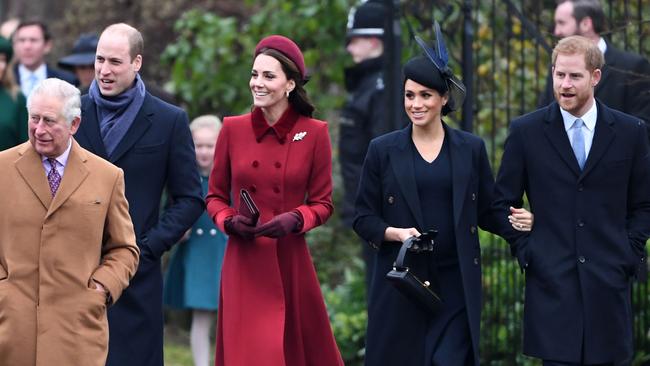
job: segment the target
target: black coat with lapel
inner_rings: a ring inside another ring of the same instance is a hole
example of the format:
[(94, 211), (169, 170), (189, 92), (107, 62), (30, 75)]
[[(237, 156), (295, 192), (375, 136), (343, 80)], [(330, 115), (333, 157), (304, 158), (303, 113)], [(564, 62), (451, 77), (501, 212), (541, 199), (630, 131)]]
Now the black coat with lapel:
[[(95, 103), (88, 95), (82, 96), (82, 120), (78, 131), (75, 136), (80, 145), (123, 169), (125, 174), (126, 194), (141, 256), (138, 271), (120, 300), (109, 309), (109, 353), (107, 365), (159, 366), (163, 365), (162, 352), (163, 321), (162, 316), (162, 282), (160, 260), (161, 255), (171, 248), (200, 215), (204, 207), (192, 138), (188, 126), (188, 118), (185, 112), (147, 93), (144, 102), (133, 123), (111, 156), (107, 155), (101, 136)], [(165, 189), (169, 198), (164, 210), (160, 213), (161, 198)]]
[[(436, 207), (421, 207), (414, 173), (411, 134), (412, 130), (410, 126), (374, 139), (370, 144), (364, 165), (356, 201), (355, 232), (377, 249), (376, 264), (369, 296), (369, 319), (366, 342), (366, 365), (427, 365), (431, 362), (424, 343), (429, 315), (405, 298), (385, 280), (385, 274), (391, 270), (401, 243), (383, 241), (384, 233), (388, 226), (403, 228), (414, 227), (423, 232), (422, 210), (434, 210)], [(456, 241), (463, 288), (476, 365), (479, 361), (478, 347), (481, 301), (481, 282), (480, 251), (477, 226), (496, 231), (490, 210), (493, 185), (493, 179), (483, 141), (478, 137), (445, 126), (446, 137), (449, 141), (449, 154), (451, 162), (453, 193), (453, 211)], [(431, 278), (429, 270), (432, 259), (429, 254), (411, 254), (409, 264), (411, 269), (424, 279)]]
[(532, 232), (508, 238), (513, 245), (513, 250), (526, 274), (524, 329), (524, 353), (535, 357), (566, 362), (596, 364), (623, 361), (632, 356), (632, 324), (630, 282), (643, 259), (643, 249), (650, 232), (650, 160), (645, 128), (639, 119), (609, 108), (597, 101), (598, 115), (592, 145), (584, 169), (580, 170), (568, 138), (558, 104), (553, 104), (512, 121), (496, 185), (496, 207), (520, 206), (524, 192), (528, 197), (535, 220)]

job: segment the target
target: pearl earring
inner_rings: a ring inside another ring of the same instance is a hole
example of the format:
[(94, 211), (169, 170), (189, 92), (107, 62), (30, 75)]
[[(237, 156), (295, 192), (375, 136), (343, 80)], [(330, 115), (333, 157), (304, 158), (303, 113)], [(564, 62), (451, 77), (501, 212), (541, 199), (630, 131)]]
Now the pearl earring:
[(286, 97), (289, 98), (290, 91), (288, 90), (286, 90)]

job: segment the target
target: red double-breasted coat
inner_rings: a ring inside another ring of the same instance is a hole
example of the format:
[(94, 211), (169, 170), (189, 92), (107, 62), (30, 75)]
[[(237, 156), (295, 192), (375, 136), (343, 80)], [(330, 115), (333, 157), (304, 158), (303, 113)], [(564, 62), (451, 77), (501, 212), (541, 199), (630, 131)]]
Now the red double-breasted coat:
[(210, 176), (207, 210), (220, 229), (225, 231), (224, 220), (235, 214), (241, 188), (247, 188), (261, 213), (260, 223), (266, 222), (278, 214), (297, 209), (303, 218), (302, 232), (277, 239), (262, 237), (246, 240), (234, 235), (230, 236), (223, 265), (218, 327), (216, 365), (317, 365), (330, 366), (343, 364), (332, 333), (320, 288), (303, 233), (327, 221), (332, 212), (331, 147), (327, 124), (322, 121), (301, 116), (290, 107), (271, 128), (265, 121), (261, 110), (255, 108), (251, 114), (225, 118), (216, 146), (214, 167)]

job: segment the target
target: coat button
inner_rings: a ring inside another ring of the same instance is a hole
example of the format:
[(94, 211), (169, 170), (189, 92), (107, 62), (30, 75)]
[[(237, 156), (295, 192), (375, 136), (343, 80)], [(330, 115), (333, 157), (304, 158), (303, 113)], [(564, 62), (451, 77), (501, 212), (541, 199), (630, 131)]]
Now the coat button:
[(473, 263), (476, 265), (480, 264), (479, 263), (479, 261), (478, 257), (476, 257), (473, 259)]
[(578, 189), (579, 192), (583, 192), (584, 190), (583, 184), (582, 186), (581, 184), (578, 188)]
[(579, 255), (578, 260), (581, 263), (585, 263), (586, 261), (585, 257), (584, 256), (580, 256)]
[(471, 198), (472, 201), (475, 201), (476, 199), (476, 194), (474, 193), (472, 193)]
[(477, 230), (475, 226), (471, 226), (470, 228), (470, 232), (471, 234), (475, 234)]
[(196, 234), (200, 236), (201, 234), (202, 236), (204, 232), (202, 228), (198, 228), (197, 230), (196, 228)]
[(585, 226), (584, 222), (580, 221), (579, 223), (578, 221), (578, 227), (584, 227)]
[(274, 188), (273, 186), (273, 192), (277, 194), (278, 193), (280, 193), (280, 191), (279, 187), (275, 186)]
[(256, 160), (255, 159), (252, 163), (252, 166), (256, 168), (257, 167), (259, 166), (259, 162)]
[(282, 164), (279, 162), (275, 162), (274, 166), (278, 169), (281, 168)]
[(395, 200), (394, 196), (388, 196), (387, 201), (388, 203), (392, 205), (392, 203), (393, 205)]
[(251, 193), (255, 193), (256, 191), (256, 187), (255, 185), (251, 185), (249, 188), (249, 190)]

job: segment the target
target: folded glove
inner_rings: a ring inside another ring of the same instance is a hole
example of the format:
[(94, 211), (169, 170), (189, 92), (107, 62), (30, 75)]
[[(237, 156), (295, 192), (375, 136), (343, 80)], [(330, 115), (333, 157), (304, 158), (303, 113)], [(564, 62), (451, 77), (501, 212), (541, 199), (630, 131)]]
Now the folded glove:
[(253, 223), (253, 219), (240, 214), (237, 214), (225, 220), (224, 225), (227, 234), (232, 235), (239, 236), (245, 239), (249, 240), (254, 238), (255, 236), (256, 227)]
[(255, 236), (264, 236), (272, 238), (278, 238), (283, 237), (293, 232), (296, 232), (302, 225), (302, 216), (296, 211), (292, 211), (283, 213), (276, 216), (269, 221), (257, 227), (255, 232)]

